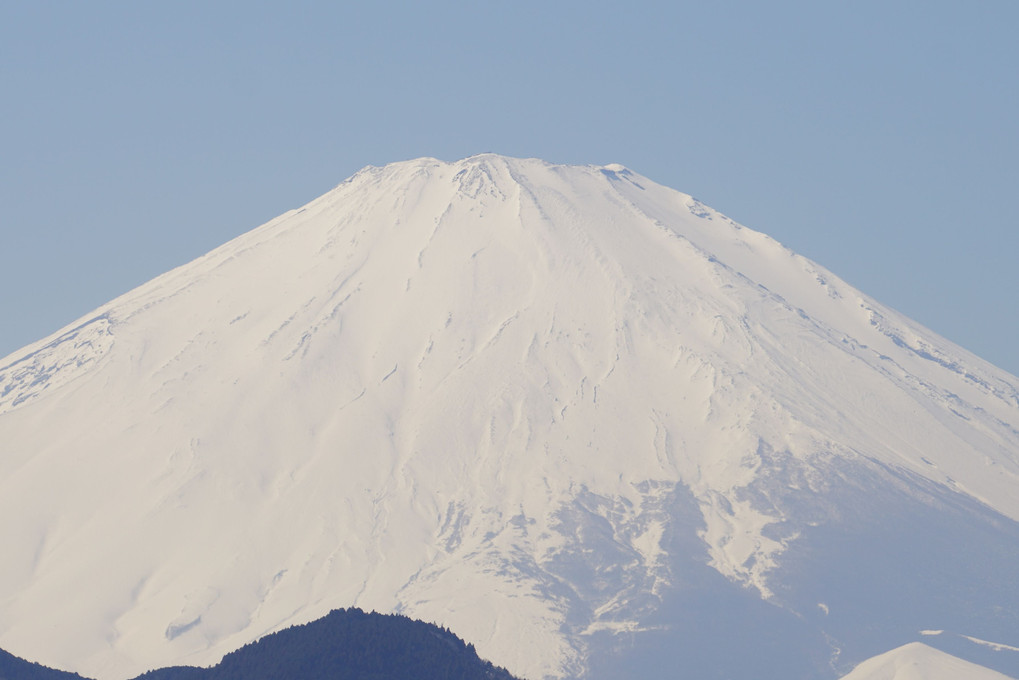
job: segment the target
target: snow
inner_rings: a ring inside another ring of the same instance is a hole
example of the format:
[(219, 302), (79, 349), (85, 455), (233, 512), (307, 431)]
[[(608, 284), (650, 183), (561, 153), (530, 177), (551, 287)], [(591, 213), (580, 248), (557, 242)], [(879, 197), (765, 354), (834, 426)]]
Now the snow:
[(997, 651), (1006, 651), (1019, 652), (1019, 647), (1011, 645), (984, 640), (967, 635), (963, 635), (962, 637), (974, 643), (988, 647)]
[[(648, 618), (685, 575), (666, 545), (677, 524), (667, 505), (679, 489), (691, 492), (701, 515), (695, 532), (713, 569), (756, 596), (778, 599), (773, 577), (800, 531), (822, 519), (794, 517), (786, 499), (797, 493), (823, 493), (835, 460), (903, 470), (979, 500), (1004, 518), (1019, 519), (1019, 389), (1016, 379), (857, 292), (831, 273), (690, 198), (619, 166), (575, 167), (484, 155), (453, 163), (424, 159), (362, 170), (336, 189), (109, 303), (57, 334), (0, 361), (0, 540), (10, 555), (0, 563), (0, 647), (55, 666), (113, 680), (165, 664), (211, 664), (228, 651), (282, 626), (308, 621), (340, 605), (401, 612), (449, 626), (494, 662), (530, 679), (585, 674), (601, 633), (654, 629)], [(780, 488), (762, 485), (778, 469), (797, 477)]]
[(962, 660), (918, 642), (913, 642), (861, 663), (850, 673), (841, 680), (958, 680), (963, 677), (969, 680), (1008, 680), (1008, 676), (975, 664)]

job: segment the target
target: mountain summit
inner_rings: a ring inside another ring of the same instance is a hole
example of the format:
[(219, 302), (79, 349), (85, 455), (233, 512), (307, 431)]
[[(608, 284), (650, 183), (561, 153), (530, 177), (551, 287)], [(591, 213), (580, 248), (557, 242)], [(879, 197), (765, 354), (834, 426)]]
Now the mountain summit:
[(512, 674), (528, 678), (672, 677), (683, 667), (694, 677), (837, 677), (860, 661), (916, 640), (920, 630), (946, 630), (925, 644), (975, 639), (1002, 643), (945, 649), (1012, 674), (1019, 673), (1019, 602), (1014, 575), (1019, 558), (1019, 381), (873, 300), (814, 263), (690, 198), (617, 165), (578, 167), (484, 155), (452, 163), (423, 159), (363, 170), (323, 196), (141, 286), (63, 330), (0, 361), (0, 645), (25, 658), (111, 680), (166, 665), (207, 664), (267, 633), (347, 607), (402, 613), (448, 627)]

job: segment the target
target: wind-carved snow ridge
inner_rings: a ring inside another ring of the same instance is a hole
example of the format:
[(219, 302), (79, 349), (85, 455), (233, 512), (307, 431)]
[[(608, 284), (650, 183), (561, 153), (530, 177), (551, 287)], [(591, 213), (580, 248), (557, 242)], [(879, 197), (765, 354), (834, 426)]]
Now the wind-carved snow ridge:
[(475, 644), (480, 654), (526, 678), (668, 677), (679, 667), (694, 677), (835, 677), (920, 630), (942, 626), (1010, 644), (1019, 617), (1012, 574), (1019, 559), (1019, 389), (1014, 378), (867, 298), (827, 270), (693, 199), (618, 165), (576, 167), (486, 154), (451, 163), (426, 158), (361, 171), (328, 193), (105, 305), (89, 319), (6, 360), (0, 384), (0, 648), (104, 680), (120, 680), (161, 665), (206, 664), (268, 632), (349, 606), (403, 613), (447, 626)]
[(113, 346), (114, 338), (108, 316), (103, 314), (61, 334), (57, 338), (40, 348), (0, 368), (0, 415), (40, 398), (49, 390), (54, 390), (78, 378), (95, 367), (102, 358)]
[(882, 314), (866, 306), (862, 305), (870, 315), (871, 324), (897, 345), (919, 358), (936, 364), (946, 369), (1013, 406), (1019, 406), (1019, 390), (1015, 386), (1001, 380), (982, 375), (977, 368), (968, 366), (964, 359), (946, 354), (943, 350), (910, 329), (895, 326)]

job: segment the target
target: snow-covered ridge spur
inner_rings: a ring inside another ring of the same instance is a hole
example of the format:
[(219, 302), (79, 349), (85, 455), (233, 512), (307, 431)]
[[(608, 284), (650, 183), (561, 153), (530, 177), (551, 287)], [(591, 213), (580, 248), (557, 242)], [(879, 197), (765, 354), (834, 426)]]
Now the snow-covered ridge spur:
[(71, 381), (94, 366), (112, 346), (113, 336), (108, 317), (100, 315), (61, 333), (43, 346), (0, 366), (0, 414), (40, 397), (47, 389), (55, 389)]

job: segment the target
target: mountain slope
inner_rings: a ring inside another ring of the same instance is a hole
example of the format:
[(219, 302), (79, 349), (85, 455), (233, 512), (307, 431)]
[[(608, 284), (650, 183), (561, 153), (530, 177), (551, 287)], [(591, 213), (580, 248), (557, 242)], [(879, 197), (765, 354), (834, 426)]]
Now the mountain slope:
[[(277, 632), (226, 655), (222, 661), (212, 668), (176, 667), (153, 670), (138, 677), (147, 680), (272, 680), (294, 676), (303, 680), (341, 680), (443, 678), (451, 680), (514, 680), (508, 672), (478, 658), (473, 648), (449, 632), (432, 625), (395, 615), (369, 614), (357, 609), (332, 611), (324, 618)], [(19, 659), (0, 650), (0, 680), (83, 680), (80, 676), (51, 669)]]
[(969, 680), (1009, 680), (1007, 676), (958, 659), (918, 642), (914, 642), (863, 662), (842, 680), (956, 680), (963, 677)]
[[(864, 296), (822, 268), (694, 201), (619, 166), (570, 167), (484, 155), (451, 164), (425, 159), (365, 170), (308, 204), (130, 292), (55, 335), (0, 361), (0, 538), (16, 557), (0, 565), (0, 646), (91, 675), (120, 679), (163, 664), (211, 664), (226, 652), (267, 633), (348, 605), (435, 620), (475, 642), (482, 655), (524, 677), (600, 676), (627, 659), (683, 659), (712, 678), (753, 669), (753, 642), (790, 677), (830, 677), (933, 626), (1004, 642), (1019, 629), (1019, 599), (1008, 573), (1019, 557), (1019, 393), (1017, 380)], [(733, 654), (721, 640), (738, 632), (748, 655)]]
[(303, 680), (359, 680), (373, 678), (392, 680), (416, 680), (420, 678), (444, 678), (450, 680), (515, 680), (508, 672), (478, 658), (473, 648), (454, 635), (432, 625), (395, 615), (385, 615), (352, 609), (334, 611), (314, 622), (280, 631), (228, 654), (214, 668), (200, 669), (191, 667), (162, 669), (141, 675), (137, 680), (272, 680), (291, 676)]
[(53, 669), (21, 659), (0, 649), (0, 680), (84, 680), (81, 676)]

